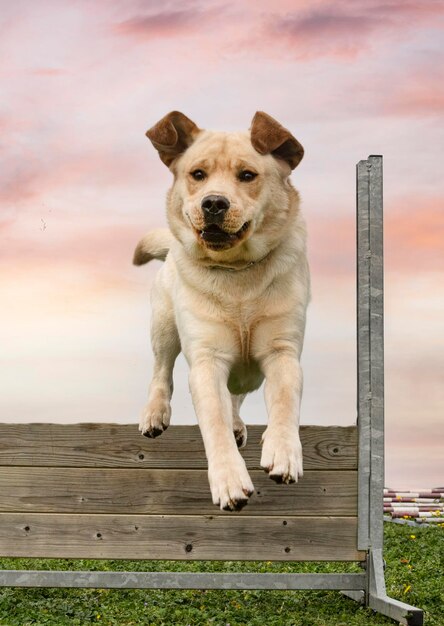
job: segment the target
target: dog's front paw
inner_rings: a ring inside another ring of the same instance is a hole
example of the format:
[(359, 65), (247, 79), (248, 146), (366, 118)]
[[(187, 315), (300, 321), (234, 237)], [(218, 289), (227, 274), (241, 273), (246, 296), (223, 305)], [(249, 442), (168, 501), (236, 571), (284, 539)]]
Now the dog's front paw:
[(208, 471), (209, 480), (213, 503), (220, 506), (221, 510), (234, 511), (240, 511), (247, 503), (249, 498), (254, 491), (254, 487), (245, 465), (244, 461), (239, 454), (237, 458), (220, 460), (211, 464)]
[(151, 438), (155, 438), (164, 432), (169, 426), (171, 414), (171, 409), (169, 401), (161, 398), (149, 400), (140, 418), (139, 427), (140, 432), (145, 436)]
[(297, 428), (292, 428), (290, 432), (286, 429), (284, 430), (267, 428), (263, 434), (262, 439), (262, 448), (261, 465), (264, 469), (275, 482), (288, 484), (296, 482), (299, 477), (303, 475), (303, 461), (302, 448)]

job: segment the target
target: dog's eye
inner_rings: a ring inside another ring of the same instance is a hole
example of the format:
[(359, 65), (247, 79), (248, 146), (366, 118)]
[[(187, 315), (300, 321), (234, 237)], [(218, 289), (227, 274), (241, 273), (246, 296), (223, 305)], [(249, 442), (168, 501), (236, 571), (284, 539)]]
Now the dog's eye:
[(258, 174), (248, 170), (244, 170), (239, 173), (238, 177), (240, 181), (245, 182), (250, 182), (256, 178)]
[(192, 176), (194, 180), (199, 181), (203, 180), (206, 178), (206, 174), (203, 170), (199, 169), (198, 169), (191, 172), (191, 176)]

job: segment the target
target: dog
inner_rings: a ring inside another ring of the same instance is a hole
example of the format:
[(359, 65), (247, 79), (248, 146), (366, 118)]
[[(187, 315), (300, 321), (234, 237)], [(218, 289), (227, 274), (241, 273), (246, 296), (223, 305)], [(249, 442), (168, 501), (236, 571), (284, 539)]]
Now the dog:
[(299, 418), (303, 379), (300, 360), (304, 337), (307, 305), (310, 299), (310, 277), (306, 251), (306, 226), (300, 210), (299, 194), (288, 178), (305, 152), (298, 140), (270, 115), (259, 111), (254, 115), (249, 132), (218, 132), (201, 129), (181, 112), (172, 111), (146, 132), (163, 162), (174, 175), (174, 182), (167, 195), (167, 216), (169, 229), (157, 229), (147, 234), (136, 246), (133, 263), (140, 266), (155, 258), (165, 261), (153, 284), (151, 334), (154, 362), (148, 402), (140, 420), (140, 430), (146, 437), (157, 437), (169, 426), (171, 413), (170, 402), (173, 389), (172, 373), (176, 357), (182, 350), (189, 366), (189, 385), (208, 460), (208, 474), (213, 503), (224, 510), (240, 510), (252, 495), (254, 487), (239, 449), (247, 443), (247, 430), (238, 413), (245, 395), (259, 388), (264, 379), (268, 422), (262, 438), (261, 465), (277, 483), (293, 483), (303, 474), (302, 449), (299, 434)]

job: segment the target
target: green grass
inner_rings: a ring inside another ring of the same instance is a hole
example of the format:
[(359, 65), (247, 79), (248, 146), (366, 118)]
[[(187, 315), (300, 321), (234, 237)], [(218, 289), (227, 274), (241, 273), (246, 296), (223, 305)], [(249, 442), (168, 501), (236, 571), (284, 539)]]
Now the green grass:
[[(71, 589), (24, 589), (2, 588), (0, 592), (0, 626), (52, 625), (57, 626), (83, 626), (94, 624), (125, 626), (215, 625), (220, 626), (370, 626), (394, 623), (362, 607), (337, 592), (225, 591), (95, 590)], [(427, 626), (444, 626), (444, 528), (417, 528), (385, 523), (385, 550), (387, 591), (393, 597), (425, 609)], [(100, 561), (39, 559), (0, 559), (1, 569), (49, 569), (177, 571), (252, 571), (267, 572), (360, 571), (356, 564), (265, 563), (213, 562)]]

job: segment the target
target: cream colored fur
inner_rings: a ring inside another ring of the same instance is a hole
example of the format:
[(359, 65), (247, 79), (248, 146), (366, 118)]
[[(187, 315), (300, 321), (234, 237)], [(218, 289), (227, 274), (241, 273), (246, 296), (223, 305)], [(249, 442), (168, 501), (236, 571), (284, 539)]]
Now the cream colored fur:
[[(156, 436), (168, 427), (171, 415), (172, 373), (176, 357), (182, 349), (190, 369), (189, 384), (208, 460), (208, 473), (213, 502), (223, 509), (237, 510), (246, 503), (254, 488), (238, 447), (246, 444), (246, 429), (239, 415), (240, 404), (247, 393), (257, 389), (265, 378), (265, 399), (269, 420), (263, 436), (261, 465), (277, 482), (292, 483), (302, 475), (302, 452), (299, 434), (299, 415), (303, 381), (300, 359), (303, 344), (307, 303), (310, 297), (309, 269), (306, 256), (306, 229), (299, 205), (299, 196), (289, 180), (290, 166), (270, 154), (260, 154), (253, 148), (249, 133), (228, 133), (200, 131), (188, 149), (177, 157), (170, 166), (175, 181), (168, 194), (167, 213), (170, 230), (158, 230), (148, 234), (137, 246), (134, 262), (141, 264), (153, 258), (165, 258), (165, 263), (156, 276), (152, 292), (152, 344), (155, 361), (148, 401), (140, 421), (140, 429), (146, 436)], [(236, 232), (247, 222), (251, 222), (246, 236), (235, 245), (223, 250), (210, 250), (198, 235), (203, 224), (201, 200), (209, 194), (222, 194), (231, 204), (223, 226), (229, 232)], [(256, 171), (258, 175), (254, 182), (240, 182), (236, 176), (240, 168)], [(189, 176), (198, 167), (208, 173), (204, 181), (196, 181)]]

